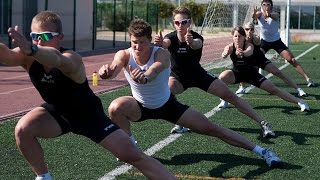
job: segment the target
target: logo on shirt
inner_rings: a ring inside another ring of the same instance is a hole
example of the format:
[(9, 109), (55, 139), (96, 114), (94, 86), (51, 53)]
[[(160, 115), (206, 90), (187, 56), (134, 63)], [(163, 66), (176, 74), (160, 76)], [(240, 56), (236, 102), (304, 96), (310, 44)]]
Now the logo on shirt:
[(187, 53), (187, 48), (185, 47), (180, 47), (177, 52), (178, 53), (182, 54)]
[(114, 124), (110, 124), (110, 125), (103, 129), (106, 131), (107, 131), (114, 127)]
[(41, 82), (46, 83), (51, 83), (52, 84), (56, 82), (54, 81), (52, 75), (48, 75), (44, 74), (43, 79), (42, 77)]

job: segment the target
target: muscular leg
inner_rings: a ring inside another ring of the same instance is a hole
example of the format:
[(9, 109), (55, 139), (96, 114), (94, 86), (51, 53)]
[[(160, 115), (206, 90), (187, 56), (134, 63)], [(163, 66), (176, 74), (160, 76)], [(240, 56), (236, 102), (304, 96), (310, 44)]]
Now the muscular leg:
[(45, 163), (43, 150), (37, 139), (38, 138), (53, 138), (59, 136), (62, 132), (60, 127), (56, 121), (51, 115), (51, 114), (41, 107), (37, 107), (28, 113), (20, 119), (15, 128), (15, 134), (16, 142), (17, 146), (21, 153), (31, 166), (33, 170), (37, 175), (41, 175), (47, 173), (48, 171), (47, 167)]
[(270, 73), (278, 77), (284, 81), (284, 82), (295, 89), (299, 88), (298, 87), (296, 83), (295, 83), (288, 77), (283, 73), (275, 66), (271, 63), (270, 63), (266, 65), (265, 70)]
[(115, 123), (128, 134), (131, 136), (130, 123), (130, 121), (134, 121), (139, 119), (141, 117), (141, 113), (140, 108), (136, 101), (133, 97), (129, 96), (125, 96), (116, 99), (111, 102), (108, 109), (109, 115), (111, 120)]
[(263, 121), (263, 120), (257, 112), (244, 100), (240, 98), (236, 95), (229, 89), (225, 83), (229, 84), (233, 84), (235, 82), (235, 78), (233, 72), (230, 70), (226, 70), (220, 74), (219, 79), (216, 80), (212, 82), (208, 90), (208, 93), (212, 94), (221, 98), (226, 101), (231, 103), (232, 104), (241, 112), (249, 117), (254, 120), (261, 126), (261, 121)]
[(173, 174), (168, 171), (163, 164), (153, 158), (146, 155), (134, 145), (131, 141), (129, 137), (123, 130), (119, 129), (108, 136), (100, 142), (101, 146), (108, 150), (122, 161), (130, 164), (137, 168), (140, 171), (149, 179), (161, 180), (164, 179), (169, 179), (171, 180), (176, 179)]
[(282, 90), (275, 86), (271, 81), (267, 80), (266, 80), (264, 81), (263, 81), (259, 88), (260, 88), (270, 93), (271, 94), (275, 95), (288, 102), (294, 103), (297, 104), (300, 100), (294, 96), (285, 91)]
[[(182, 94), (180, 93), (184, 92), (184, 90), (183, 86), (175, 77), (171, 76), (169, 78), (169, 82), (168, 82), (170, 90), (173, 95)], [(170, 132), (173, 133), (184, 133), (189, 131), (191, 130), (187, 128), (183, 128), (185, 127), (179, 125), (175, 125), (171, 130)]]
[(301, 65), (298, 63), (289, 49), (285, 50), (283, 50), (280, 54), (283, 58), (287, 60), (296, 70), (296, 71), (300, 74), (308, 81), (309, 79), (308, 75), (306, 73), (303, 69)]
[(170, 90), (173, 95), (180, 94), (184, 91), (183, 85), (175, 78), (171, 76), (169, 78), (169, 82), (168, 82)]
[(198, 133), (210, 136), (216, 137), (233, 146), (235, 146), (243, 148), (248, 150), (252, 150), (255, 146), (255, 144), (251, 142), (244, 137), (237, 133), (229, 129), (225, 128), (224, 128), (213, 123), (208, 121), (208, 119), (202, 114), (190, 108), (181, 116), (177, 123), (183, 126), (188, 127), (193, 131)]

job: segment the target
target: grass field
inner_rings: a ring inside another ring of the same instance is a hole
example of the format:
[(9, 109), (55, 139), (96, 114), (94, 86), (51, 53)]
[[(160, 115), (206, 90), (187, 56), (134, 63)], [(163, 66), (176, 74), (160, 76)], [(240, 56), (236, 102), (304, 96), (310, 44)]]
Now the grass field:
[[(255, 88), (242, 97), (250, 103), (259, 114), (273, 125), (277, 138), (266, 140), (260, 137), (261, 130), (254, 122), (233, 107), (219, 111), (213, 114), (208, 113), (220, 103), (219, 98), (210, 95), (197, 89), (190, 89), (178, 96), (179, 100), (209, 116), (210, 121), (214, 121), (222, 126), (230, 128), (240, 133), (252, 141), (265, 147), (272, 147), (284, 162), (282, 168), (272, 169), (268, 168), (262, 159), (251, 152), (230, 146), (217, 139), (192, 133), (181, 135), (170, 135), (169, 132), (173, 125), (163, 120), (151, 120), (132, 124), (132, 130), (142, 150), (149, 150), (153, 156), (164, 164), (180, 179), (190, 180), (195, 179), (199, 180), (224, 179), (270, 179), (275, 180), (292, 179), (319, 179), (320, 175), (320, 140), (320, 112), (320, 90), (319, 86), (312, 88), (307, 88), (305, 80), (289, 65), (283, 71), (305, 90), (308, 96), (303, 98), (311, 107), (311, 112), (301, 112), (298, 106), (284, 101), (261, 90)], [(45, 151), (46, 161), (54, 178), (58, 180), (77, 179), (81, 180), (98, 179), (121, 165), (116, 160), (110, 153), (105, 151), (99, 146), (85, 138), (74, 134), (68, 134), (58, 138), (40, 141)], [(13, 119), (0, 123), (0, 156), (1, 160), (0, 167), (0, 180), (21, 180), (34, 179), (35, 175), (20, 154), (15, 145), (14, 134), (14, 127), (19, 119)], [(320, 45), (303, 56), (298, 58), (301, 64), (318, 85), (320, 82), (319, 68), (320, 64)], [(129, 88), (125, 87), (115, 91), (100, 95), (105, 107), (116, 97), (130, 94)], [(146, 179), (134, 168), (114, 178), (119, 180)], [(316, 44), (305, 43), (307, 44), (293, 44), (289, 47), (297, 57)], [(296, 95), (296, 91), (277, 78), (271, 77), (272, 82), (282, 89)], [(161, 141), (172, 138), (172, 142), (153, 154), (149, 148)], [(283, 60), (275, 60), (275, 64), (280, 67), (285, 64)], [(209, 70), (214, 74), (219, 74), (224, 68)], [(235, 92), (237, 85), (230, 86)]]

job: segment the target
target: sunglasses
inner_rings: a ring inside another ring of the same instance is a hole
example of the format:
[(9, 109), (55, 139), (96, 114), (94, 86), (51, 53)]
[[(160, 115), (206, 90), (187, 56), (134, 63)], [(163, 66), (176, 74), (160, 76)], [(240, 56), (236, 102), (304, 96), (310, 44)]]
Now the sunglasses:
[(245, 28), (246, 31), (250, 31), (248, 30), (253, 31), (254, 31), (254, 28)]
[(44, 32), (40, 33), (32, 32), (31, 31), (30, 36), (32, 39), (33, 40), (38, 41), (39, 39), (39, 38), (43, 41), (49, 41), (53, 39), (55, 35), (56, 36), (60, 34), (56, 32)]
[(266, 6), (271, 6), (271, 4), (269, 3), (264, 3), (261, 5)]
[(191, 19), (184, 19), (180, 21), (174, 21), (174, 24), (178, 26), (181, 25), (185, 25), (191, 21)]

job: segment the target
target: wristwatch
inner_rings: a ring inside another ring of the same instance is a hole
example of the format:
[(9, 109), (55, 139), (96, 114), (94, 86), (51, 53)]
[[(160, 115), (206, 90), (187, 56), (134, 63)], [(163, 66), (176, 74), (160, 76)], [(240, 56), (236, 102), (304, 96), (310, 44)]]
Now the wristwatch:
[(38, 46), (36, 44), (32, 44), (31, 47), (31, 53), (27, 55), (29, 56), (32, 56), (36, 54), (38, 51)]

